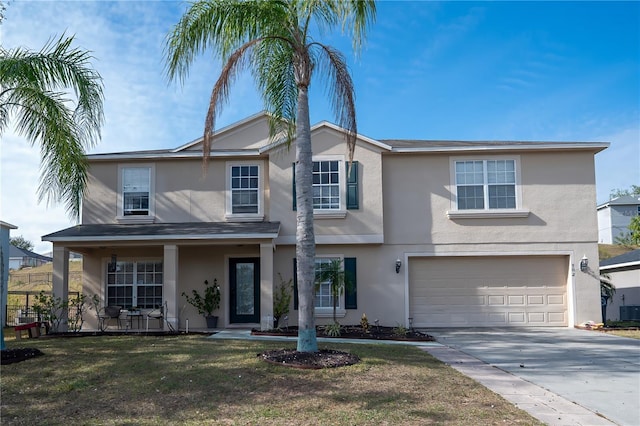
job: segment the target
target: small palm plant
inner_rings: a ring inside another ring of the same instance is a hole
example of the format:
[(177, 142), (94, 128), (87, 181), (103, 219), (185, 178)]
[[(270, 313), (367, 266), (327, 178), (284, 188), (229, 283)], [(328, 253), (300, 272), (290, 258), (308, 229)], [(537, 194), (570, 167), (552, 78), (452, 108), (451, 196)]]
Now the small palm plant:
[(343, 263), (342, 259), (335, 259), (321, 269), (316, 275), (316, 287), (323, 283), (329, 282), (330, 286), (330, 290), (332, 298), (333, 312), (333, 320), (336, 325), (338, 323), (336, 314), (338, 301), (344, 292), (346, 287), (349, 283), (343, 267)]
[(602, 319), (603, 323), (606, 323), (606, 309), (609, 302), (615, 294), (616, 288), (608, 274), (600, 274), (600, 286), (602, 302), (601, 304), (602, 314)]

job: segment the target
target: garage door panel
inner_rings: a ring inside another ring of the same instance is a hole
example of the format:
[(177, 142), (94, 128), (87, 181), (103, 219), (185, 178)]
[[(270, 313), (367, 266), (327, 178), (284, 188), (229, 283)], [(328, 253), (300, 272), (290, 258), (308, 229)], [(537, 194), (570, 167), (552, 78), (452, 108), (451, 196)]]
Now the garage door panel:
[(548, 295), (547, 299), (547, 303), (550, 305), (559, 305), (564, 306), (566, 303), (565, 295), (561, 294), (559, 295)]
[(489, 256), (485, 257), (438, 257), (409, 259), (410, 313), (415, 327), (457, 326), (530, 326), (539, 325), (562, 326), (567, 325), (567, 308), (566, 283), (568, 272), (568, 258), (564, 256)]

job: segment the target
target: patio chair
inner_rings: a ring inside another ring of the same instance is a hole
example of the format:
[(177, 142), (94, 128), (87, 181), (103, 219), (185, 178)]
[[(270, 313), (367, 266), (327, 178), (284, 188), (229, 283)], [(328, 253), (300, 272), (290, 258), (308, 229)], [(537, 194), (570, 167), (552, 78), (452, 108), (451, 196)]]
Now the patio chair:
[(99, 323), (99, 327), (101, 331), (105, 331), (107, 329), (109, 321), (115, 319), (118, 329), (122, 328), (121, 325), (120, 313), (123, 307), (119, 306), (107, 306), (100, 310), (98, 315)]
[(158, 308), (154, 309), (147, 313), (146, 318), (146, 333), (149, 329), (149, 319), (157, 319), (159, 322), (158, 327), (162, 329), (163, 323), (167, 323), (167, 327), (171, 332), (176, 331), (171, 323), (167, 321), (166, 314), (168, 310), (167, 307), (167, 302), (165, 301), (163, 305)]

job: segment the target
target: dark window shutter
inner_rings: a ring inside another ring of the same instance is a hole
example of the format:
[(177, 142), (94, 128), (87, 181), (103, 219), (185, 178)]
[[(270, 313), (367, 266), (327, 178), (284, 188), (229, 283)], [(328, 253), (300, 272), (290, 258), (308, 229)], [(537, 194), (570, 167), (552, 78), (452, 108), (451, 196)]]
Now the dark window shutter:
[(356, 258), (348, 258), (344, 257), (344, 264), (345, 276), (347, 279), (347, 284), (345, 287), (345, 309), (357, 309), (357, 289)]
[(294, 302), (294, 310), (298, 310), (298, 296), (297, 275), (297, 260), (295, 257), (293, 260), (293, 282)]
[(297, 211), (296, 195), (296, 191), (295, 172), (295, 163), (293, 163), (292, 170), (292, 175), (293, 179), (292, 180), (292, 198), (293, 196), (292, 204), (293, 208), (292, 206), (293, 211)]
[(348, 163), (346, 164), (347, 172), (347, 209), (359, 209), (358, 186), (358, 161), (353, 161), (349, 167)]

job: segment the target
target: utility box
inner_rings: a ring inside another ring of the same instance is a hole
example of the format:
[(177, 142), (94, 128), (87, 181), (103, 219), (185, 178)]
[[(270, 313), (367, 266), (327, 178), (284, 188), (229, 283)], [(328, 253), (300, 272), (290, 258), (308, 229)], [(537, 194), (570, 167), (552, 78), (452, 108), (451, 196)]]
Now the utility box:
[(620, 306), (620, 321), (640, 321), (640, 305), (630, 305), (626, 306)]

